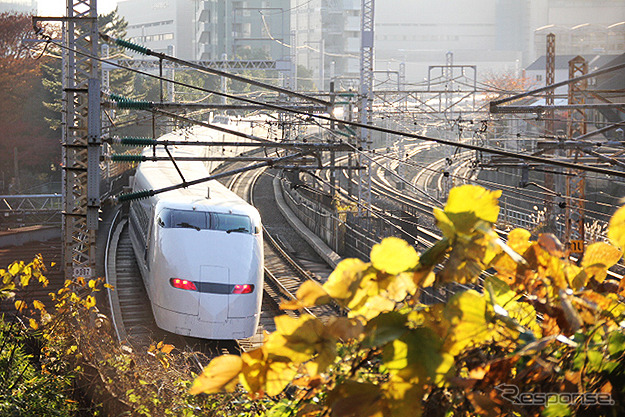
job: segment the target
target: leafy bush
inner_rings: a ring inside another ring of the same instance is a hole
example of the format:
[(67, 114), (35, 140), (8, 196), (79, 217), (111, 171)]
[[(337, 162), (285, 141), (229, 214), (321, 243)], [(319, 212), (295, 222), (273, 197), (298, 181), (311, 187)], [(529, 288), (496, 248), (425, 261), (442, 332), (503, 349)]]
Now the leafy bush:
[[(72, 416), (76, 410), (76, 401), (71, 400), (72, 386), (71, 375), (56, 375), (48, 371), (38, 359), (42, 356), (43, 344), (42, 335), (36, 320), (23, 320), (26, 316), (17, 316), (16, 320), (7, 323), (2, 316), (0, 320), (0, 416)], [(17, 310), (24, 313), (29, 307), (24, 300), (16, 296), (16, 292), (28, 286), (31, 280), (34, 279), (47, 286), (47, 280), (43, 274), (44, 270), (41, 258), (37, 257), (31, 263), (15, 262), (6, 270), (0, 269), (2, 280), (0, 288), (0, 299), (13, 299)], [(33, 309), (41, 311), (43, 304), (35, 301)]]
[[(263, 346), (240, 356), (226, 355), (213, 359), (191, 386), (192, 394), (241, 391), (241, 385), (250, 401), (265, 407), (267, 415), (334, 416), (500, 415), (617, 415), (623, 413), (625, 331), (623, 296), (625, 285), (607, 279), (607, 270), (620, 260), (625, 242), (625, 208), (620, 209), (612, 219), (608, 236), (613, 243), (590, 243), (579, 263), (570, 258), (556, 237), (545, 233), (533, 238), (528, 230), (512, 229), (505, 244), (493, 229), (499, 212), (498, 199), (500, 193), (469, 185), (453, 188), (444, 209), (433, 212), (444, 237), (420, 256), (407, 242), (390, 237), (373, 247), (369, 264), (352, 258), (341, 262), (323, 286), (306, 282), (297, 292), (298, 301), (284, 303), (282, 309), (297, 309), (336, 302), (347, 314), (324, 321), (302, 313), (298, 319), (283, 315), (275, 319), (277, 331), (267, 336)], [(443, 288), (458, 282), (474, 289), (458, 291), (446, 303), (425, 304), (420, 301), (425, 287)]]

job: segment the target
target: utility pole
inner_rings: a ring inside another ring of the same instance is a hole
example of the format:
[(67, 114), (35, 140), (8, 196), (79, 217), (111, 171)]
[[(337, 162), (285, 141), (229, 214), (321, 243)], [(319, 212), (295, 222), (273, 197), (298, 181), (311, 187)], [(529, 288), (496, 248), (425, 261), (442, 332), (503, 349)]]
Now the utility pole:
[(100, 97), (101, 85), (98, 62), (87, 55), (97, 57), (99, 53), (96, 0), (66, 0), (66, 22), (64, 26), (62, 65), (63, 69), (62, 155), (63, 165), (63, 244), (64, 272), (66, 278), (84, 277), (89, 278), (95, 275), (96, 252), (95, 241), (100, 203), (100, 160), (101, 132)]
[[(572, 253), (583, 253), (585, 235), (584, 220), (585, 198), (585, 171), (570, 169), (567, 176), (566, 203), (566, 241)], [(585, 135), (587, 131), (586, 112), (585, 108), (569, 109), (568, 130), (569, 140), (574, 140), (577, 136)], [(568, 101), (569, 105), (582, 105), (586, 103), (584, 94), (587, 87), (587, 78), (569, 84)], [(588, 71), (588, 63), (582, 56), (578, 56), (569, 61), (569, 79), (585, 75)], [(573, 148), (568, 151), (568, 157), (577, 164), (579, 158), (583, 155), (582, 151)]]
[[(546, 49), (546, 70), (545, 85), (551, 85), (555, 83), (555, 63), (556, 39), (554, 33), (547, 34)], [(555, 230), (557, 218), (555, 211), (554, 195), (548, 194), (545, 197), (545, 216), (547, 227), (553, 227)], [(553, 140), (555, 136), (555, 112), (552, 108), (545, 112), (545, 135), (548, 140)], [(555, 179), (553, 173), (549, 170), (544, 175), (545, 188), (555, 191)], [(548, 106), (553, 106), (555, 102), (555, 90), (547, 90), (545, 97), (545, 104)]]
[[(373, 90), (374, 36), (374, 0), (362, 0), (361, 13), (361, 40), (360, 63), (360, 123), (367, 125), (372, 124)], [(371, 201), (371, 162), (368, 155), (363, 155), (371, 149), (371, 130), (364, 128), (360, 128), (360, 147), (362, 150), (359, 156), (360, 166), (364, 168), (359, 177), (359, 204), (358, 211), (361, 216), (363, 212), (365, 206), (367, 215), (370, 215)]]

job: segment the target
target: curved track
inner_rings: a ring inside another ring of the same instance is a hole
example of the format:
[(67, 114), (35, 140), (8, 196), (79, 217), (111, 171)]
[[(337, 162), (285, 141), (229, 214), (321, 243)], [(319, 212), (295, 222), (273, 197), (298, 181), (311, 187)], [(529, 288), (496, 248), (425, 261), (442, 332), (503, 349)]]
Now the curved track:
[[(293, 299), (298, 287), (306, 280), (324, 281), (332, 270), (296, 233), (281, 216), (273, 197), (273, 189), (267, 189), (274, 175), (263, 170), (246, 172), (231, 178), (228, 185), (235, 192), (258, 207), (264, 222), (265, 284), (259, 330), (252, 338), (236, 341), (212, 341), (180, 336), (166, 332), (156, 327), (149, 302), (130, 242), (126, 221), (120, 209), (116, 215), (108, 237), (105, 262), (107, 280), (114, 288), (109, 294), (111, 318), (119, 340), (135, 347), (146, 347), (155, 341), (164, 340), (177, 346), (200, 352), (210, 357), (216, 354), (252, 349), (262, 343), (263, 332), (275, 330), (273, 318), (283, 312), (279, 310), (279, 303), (286, 299)], [(323, 318), (339, 314), (337, 310), (327, 306), (308, 310), (307, 313)], [(224, 166), (221, 170), (230, 169), (237, 163)]]

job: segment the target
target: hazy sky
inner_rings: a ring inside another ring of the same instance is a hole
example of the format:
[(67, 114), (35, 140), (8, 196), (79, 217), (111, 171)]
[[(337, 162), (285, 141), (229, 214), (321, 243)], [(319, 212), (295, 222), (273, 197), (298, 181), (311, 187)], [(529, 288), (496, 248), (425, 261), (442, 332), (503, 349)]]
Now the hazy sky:
[[(41, 16), (62, 16), (65, 14), (66, 4), (66, 0), (38, 0), (38, 14)], [(117, 4), (117, 0), (98, 0), (97, 3), (98, 14), (107, 13), (115, 9)]]

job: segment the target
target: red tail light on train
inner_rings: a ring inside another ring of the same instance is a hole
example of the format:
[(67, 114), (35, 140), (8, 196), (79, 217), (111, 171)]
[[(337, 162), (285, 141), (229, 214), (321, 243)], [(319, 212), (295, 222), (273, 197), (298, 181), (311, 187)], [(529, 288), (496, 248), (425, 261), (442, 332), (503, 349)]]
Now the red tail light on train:
[(193, 281), (186, 280), (178, 278), (171, 278), (170, 280), (170, 284), (175, 288), (186, 290), (197, 291), (197, 289)]
[(234, 287), (232, 291), (232, 294), (247, 294), (252, 293), (254, 289), (254, 285), (247, 284), (244, 284), (240, 285), (234, 285)]

